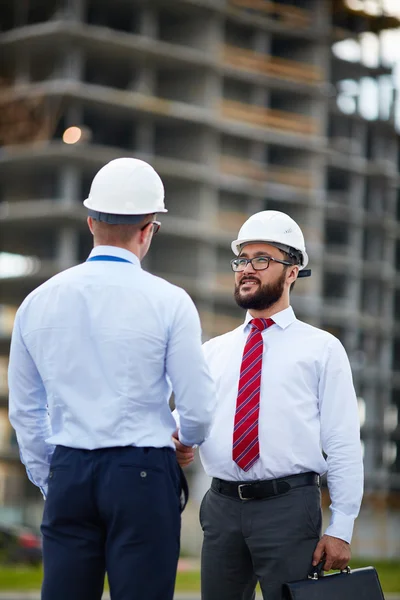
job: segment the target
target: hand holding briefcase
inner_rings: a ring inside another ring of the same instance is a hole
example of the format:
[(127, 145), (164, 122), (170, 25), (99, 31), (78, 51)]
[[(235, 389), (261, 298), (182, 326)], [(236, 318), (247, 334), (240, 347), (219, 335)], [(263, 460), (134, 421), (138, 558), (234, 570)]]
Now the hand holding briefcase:
[(307, 579), (290, 583), (284, 584), (283, 589), (283, 597), (288, 600), (384, 600), (383, 594), (377, 572), (373, 566), (351, 570), (348, 566), (346, 570), (321, 577), (320, 574), (321, 569), (313, 568), (310, 572)]

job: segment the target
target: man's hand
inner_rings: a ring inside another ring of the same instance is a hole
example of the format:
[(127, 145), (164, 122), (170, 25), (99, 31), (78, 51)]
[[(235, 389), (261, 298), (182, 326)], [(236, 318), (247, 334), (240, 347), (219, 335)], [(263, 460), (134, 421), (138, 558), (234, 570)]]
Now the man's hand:
[(351, 552), (350, 545), (342, 539), (326, 535), (323, 535), (314, 552), (312, 565), (315, 566), (322, 560), (324, 560), (323, 570), (326, 571), (333, 569), (341, 570), (347, 567), (351, 558)]
[(194, 451), (192, 447), (186, 446), (179, 441), (178, 436), (178, 430), (173, 434), (172, 438), (175, 445), (176, 451), (176, 455), (178, 463), (181, 467), (185, 467), (189, 465), (194, 459)]

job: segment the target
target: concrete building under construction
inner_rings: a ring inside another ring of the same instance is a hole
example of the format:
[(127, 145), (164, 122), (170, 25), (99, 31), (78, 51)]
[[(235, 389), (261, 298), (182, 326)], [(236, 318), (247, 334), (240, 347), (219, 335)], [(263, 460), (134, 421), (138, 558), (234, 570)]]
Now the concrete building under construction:
[[(394, 120), (394, 101), (378, 106), (375, 118), (366, 120), (360, 113), (360, 84), (367, 79), (378, 87), (391, 79), (392, 67), (378, 57), (375, 65), (347, 61), (335, 54), (333, 45), (347, 39), (357, 44), (364, 33), (377, 36), (400, 23), (383, 11), (369, 16), (360, 0), (355, 11), (346, 0), (113, 0), (3, 0), (0, 23), (0, 520), (35, 522), (42, 507), (38, 491), (26, 481), (7, 416), (7, 356), (15, 308), (32, 289), (57, 272), (85, 260), (92, 246), (82, 205), (94, 173), (106, 162), (119, 156), (134, 156), (151, 162), (165, 182), (168, 212), (144, 266), (188, 290), (198, 306), (207, 338), (239, 325), (243, 315), (233, 302), (230, 243), (249, 214), (269, 208), (287, 212), (303, 227), (313, 276), (296, 284), (292, 302), (299, 318), (332, 332), (342, 341), (350, 357), (360, 404), (366, 475), (366, 512), (374, 505), (386, 510), (400, 498), (400, 295), (400, 247), (399, 142)], [(389, 530), (379, 552), (388, 555), (400, 550)]]

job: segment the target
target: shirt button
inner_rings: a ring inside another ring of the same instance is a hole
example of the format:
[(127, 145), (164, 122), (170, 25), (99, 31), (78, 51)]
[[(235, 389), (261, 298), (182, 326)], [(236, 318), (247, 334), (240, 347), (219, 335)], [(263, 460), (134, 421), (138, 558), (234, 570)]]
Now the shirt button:
[(141, 477), (144, 478), (148, 475), (147, 474), (146, 471), (141, 471), (140, 474)]
[(53, 473), (54, 472), (50, 471), (49, 476), (49, 478), (52, 478), (53, 477)]

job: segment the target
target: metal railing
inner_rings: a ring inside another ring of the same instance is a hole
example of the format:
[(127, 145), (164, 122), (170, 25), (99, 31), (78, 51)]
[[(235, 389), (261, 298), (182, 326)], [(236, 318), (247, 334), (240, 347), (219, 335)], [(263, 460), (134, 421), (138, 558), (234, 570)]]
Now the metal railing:
[(222, 51), (222, 59), (225, 64), (235, 68), (247, 71), (254, 71), (272, 77), (309, 84), (316, 84), (323, 81), (323, 73), (321, 69), (314, 65), (302, 62), (272, 56), (234, 46), (224, 45)]
[(311, 11), (299, 8), (293, 5), (282, 4), (268, 0), (230, 0), (230, 6), (237, 8), (253, 11), (259, 14), (279, 21), (286, 25), (306, 28), (311, 26), (312, 22), (312, 15)]
[(220, 160), (220, 169), (222, 173), (243, 177), (263, 182), (268, 182), (297, 187), (304, 189), (311, 189), (313, 186), (312, 176), (310, 172), (302, 169), (283, 166), (267, 165), (263, 165), (254, 161), (245, 160), (229, 156), (222, 156)]
[(301, 114), (285, 111), (267, 108), (261, 106), (229, 100), (222, 101), (220, 109), (222, 117), (233, 120), (239, 121), (256, 126), (279, 130), (288, 133), (304, 135), (310, 136), (318, 134), (319, 126), (318, 120), (312, 117)]

